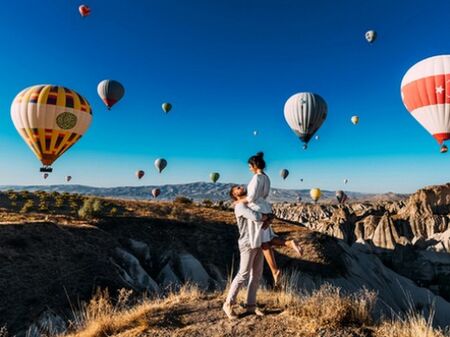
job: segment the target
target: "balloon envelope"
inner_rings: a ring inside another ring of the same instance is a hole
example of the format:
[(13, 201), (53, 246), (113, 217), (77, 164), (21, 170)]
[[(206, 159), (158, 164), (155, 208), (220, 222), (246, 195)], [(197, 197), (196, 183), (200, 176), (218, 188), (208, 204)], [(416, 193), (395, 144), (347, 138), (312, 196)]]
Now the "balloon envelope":
[(138, 170), (136, 173), (137, 178), (140, 179), (145, 175), (145, 172), (142, 170)]
[(91, 11), (89, 7), (86, 5), (80, 5), (78, 9), (79, 9), (79, 12), (82, 17), (85, 17), (89, 15)]
[(84, 134), (90, 126), (92, 119), (92, 110), (87, 100), (75, 91), (62, 86), (50, 85), (36, 85), (25, 89), (18, 94), (13, 101), (11, 107), (11, 117), (15, 127), (20, 135), (36, 156), (44, 166), (48, 166), (52, 165), (54, 161), (76, 143)]
[(441, 55), (428, 58), (421, 61), (416, 64), (409, 69), (404, 76), (401, 85), (401, 94), (403, 102), (406, 108), (411, 114), (436, 140), (440, 145), (450, 137), (450, 55)]
[(168, 113), (172, 108), (172, 107), (171, 103), (166, 102), (162, 104), (162, 110), (166, 113)]
[(352, 116), (351, 118), (351, 122), (355, 125), (359, 123), (359, 117), (357, 116)]
[(316, 202), (317, 201), (320, 199), (321, 195), (321, 190), (318, 188), (314, 188), (310, 190), (310, 195), (312, 200)]
[[(290, 97), (286, 102), (284, 108), (284, 115), (287, 123), (292, 130), (306, 145), (323, 123), (327, 116), (327, 104), (321, 96), (313, 93), (299, 93)], [(305, 145), (303, 149), (307, 149)]]
[(370, 43), (372, 43), (376, 40), (377, 36), (377, 35), (376, 31), (372, 30), (370, 30), (366, 32), (365, 35), (366, 40)]
[(161, 192), (159, 188), (153, 188), (151, 192), (154, 198), (157, 198), (160, 194)]
[(282, 169), (280, 172), (280, 175), (283, 179), (284, 180), (288, 177), (289, 173), (290, 172), (286, 169)]
[(162, 158), (159, 158), (155, 160), (154, 165), (158, 171), (160, 173), (164, 170), (167, 165), (167, 161), (166, 160)]
[(115, 80), (111, 80), (107, 79), (102, 81), (98, 84), (97, 90), (98, 94), (108, 108), (109, 110), (114, 105), (124, 96), (125, 90), (122, 84)]
[(210, 180), (214, 183), (216, 183), (220, 177), (220, 174), (217, 172), (212, 172), (210, 175)]
[(73, 179), (72, 178), (71, 176), (66, 176), (65, 180), (67, 181), (65, 182), (69, 182)]

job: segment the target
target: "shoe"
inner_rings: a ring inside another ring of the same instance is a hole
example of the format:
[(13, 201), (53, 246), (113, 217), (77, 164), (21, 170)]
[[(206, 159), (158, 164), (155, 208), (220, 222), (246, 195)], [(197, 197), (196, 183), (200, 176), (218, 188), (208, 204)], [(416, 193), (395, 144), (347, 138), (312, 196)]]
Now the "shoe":
[(236, 319), (238, 318), (236, 314), (233, 309), (231, 304), (225, 302), (222, 308), (225, 313), (230, 320)]
[(246, 313), (262, 317), (263, 316), (265, 316), (265, 313), (259, 309), (255, 306), (247, 306), (247, 308)]

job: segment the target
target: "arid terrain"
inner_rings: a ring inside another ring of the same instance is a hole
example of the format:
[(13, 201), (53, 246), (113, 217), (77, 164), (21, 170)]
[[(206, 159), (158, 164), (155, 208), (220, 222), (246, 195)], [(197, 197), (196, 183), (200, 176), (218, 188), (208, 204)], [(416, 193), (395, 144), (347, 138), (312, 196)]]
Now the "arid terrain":
[[(236, 336), (411, 336), (420, 336), (419, 330), (438, 336), (442, 333), (430, 328), (445, 329), (450, 323), (449, 283), (450, 267), (449, 243), (450, 231), (450, 184), (422, 189), (405, 200), (356, 202), (345, 205), (321, 204), (274, 204), (278, 218), (272, 227), (282, 237), (297, 238), (305, 251), (300, 257), (285, 249), (277, 249), (276, 255), (285, 275), (284, 288), (279, 292), (272, 291), (269, 271), (265, 270), (264, 290), (259, 301), (268, 314), (265, 318), (244, 317), (236, 322), (226, 320), (220, 309), (227, 283), (238, 263), (237, 230), (232, 210), (221, 204), (208, 201), (195, 203), (182, 196), (170, 202), (105, 199), (66, 193), (24, 192), (1, 192), (0, 200), (0, 324), (9, 335), (68, 334), (74, 336)], [(400, 326), (405, 332), (418, 328), (415, 334), (395, 333)], [(342, 308), (330, 314), (325, 307)], [(426, 320), (433, 311), (432, 324)]]

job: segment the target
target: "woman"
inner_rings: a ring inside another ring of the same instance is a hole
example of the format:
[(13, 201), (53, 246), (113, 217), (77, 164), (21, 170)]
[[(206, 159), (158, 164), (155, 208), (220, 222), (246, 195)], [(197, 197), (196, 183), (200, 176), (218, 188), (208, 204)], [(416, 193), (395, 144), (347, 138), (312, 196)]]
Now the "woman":
[(287, 241), (277, 237), (274, 233), (270, 225), (274, 217), (272, 211), (271, 204), (266, 200), (270, 191), (270, 180), (264, 171), (266, 164), (264, 160), (264, 154), (260, 152), (249, 158), (248, 163), (250, 171), (254, 174), (247, 188), (247, 197), (246, 201), (249, 208), (255, 211), (267, 215), (269, 219), (265, 222), (254, 222), (255, 229), (250, 230), (250, 240), (253, 248), (261, 246), (265, 258), (271, 270), (274, 280), (274, 284), (278, 285), (280, 280), (281, 272), (276, 262), (272, 246), (284, 246), (295, 250), (300, 256), (301, 252), (301, 247), (293, 240)]

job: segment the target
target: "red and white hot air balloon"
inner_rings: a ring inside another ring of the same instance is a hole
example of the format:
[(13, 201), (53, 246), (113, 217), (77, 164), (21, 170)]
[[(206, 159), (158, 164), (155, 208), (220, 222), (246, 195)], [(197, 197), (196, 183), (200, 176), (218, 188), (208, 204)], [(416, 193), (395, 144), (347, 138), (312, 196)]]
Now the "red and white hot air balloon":
[(82, 17), (85, 17), (89, 15), (91, 11), (91, 9), (86, 5), (80, 5), (79, 8), (79, 12)]
[(401, 85), (401, 94), (404, 105), (412, 115), (437, 141), (441, 146), (445, 140), (450, 140), (450, 55), (439, 55), (422, 60), (410, 68), (404, 76)]

